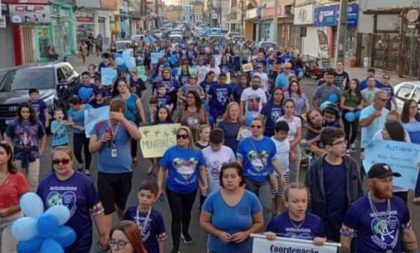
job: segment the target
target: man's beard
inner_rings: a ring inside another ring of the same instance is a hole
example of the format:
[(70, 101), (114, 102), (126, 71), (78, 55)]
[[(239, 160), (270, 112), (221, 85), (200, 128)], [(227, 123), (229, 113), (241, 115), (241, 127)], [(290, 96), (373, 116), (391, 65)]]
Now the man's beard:
[(392, 196), (392, 190), (390, 194), (387, 193), (389, 192), (383, 192), (381, 191), (374, 185), (372, 189), (372, 194), (373, 194), (377, 197), (375, 198), (384, 199), (382, 200), (390, 199)]

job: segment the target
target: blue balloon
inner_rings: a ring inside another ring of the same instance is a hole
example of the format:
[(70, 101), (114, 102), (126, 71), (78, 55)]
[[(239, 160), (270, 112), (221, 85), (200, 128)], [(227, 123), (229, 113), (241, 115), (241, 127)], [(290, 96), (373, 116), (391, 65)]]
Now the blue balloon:
[(120, 65), (119, 64), (117, 68), (121, 71), (124, 72), (128, 72), (128, 69), (126, 65), (124, 64)]
[(126, 61), (132, 56), (131, 52), (133, 51), (129, 49), (125, 49), (127, 50), (124, 50), (122, 54), (122, 59), (123, 57), (124, 61)]
[(355, 119), (355, 113), (351, 112), (347, 112), (345, 115), (345, 117), (346, 121), (351, 122), (353, 122)]
[(40, 253), (64, 253), (64, 250), (62, 246), (57, 242), (51, 239), (45, 239), (42, 244)]
[(72, 245), (76, 240), (76, 234), (74, 230), (71, 227), (65, 226), (61, 227), (60, 227), (52, 237), (52, 239), (53, 239), (59, 243), (64, 248)]
[(334, 104), (337, 102), (338, 96), (334, 93), (332, 94), (330, 94), (328, 99), (329, 101), (330, 102)]
[(247, 114), (245, 117), (243, 123), (244, 121), (244, 125), (249, 126), (251, 125), (252, 121), (255, 117), (255, 115), (253, 114)]
[(15, 239), (16, 238), (19, 241), (24, 241), (29, 240), (33, 238), (37, 235), (38, 235), (37, 226), (37, 221), (35, 218), (29, 217), (23, 217), (18, 219), (14, 222), (13, 223), (11, 227), (11, 233)]
[(70, 217), (70, 211), (66, 206), (62, 205), (57, 205), (55, 206), (54, 206), (45, 211), (45, 214), (50, 214), (54, 215), (57, 219), (59, 223), (59, 225), (63, 225), (67, 222)]
[(131, 57), (127, 59), (126, 58), (124, 62), (128, 69), (132, 69), (136, 67), (136, 62), (134, 58), (135, 57)]
[(34, 239), (24, 241), (20, 241), (17, 246), (17, 251), (20, 253), (31, 253), (38, 252), (40, 249), (43, 242), (43, 238), (37, 236), (33, 238)]
[(362, 111), (358, 110), (354, 112), (355, 116), (356, 119), (360, 119), (360, 114), (361, 112)]
[(38, 233), (41, 237), (48, 238), (53, 236), (57, 231), (59, 227), (59, 222), (58, 220), (53, 214), (49, 213), (45, 213), (38, 219), (37, 223), (37, 227)]
[(320, 105), (320, 109), (323, 110), (330, 104), (332, 103), (330, 101), (326, 101), (324, 102)]
[(21, 197), (20, 202), (20, 207), (25, 216), (36, 218), (40, 217), (43, 214), (44, 208), (42, 200), (37, 194), (30, 192), (26, 193)]
[(124, 59), (122, 57), (119, 57), (115, 58), (115, 61), (117, 65), (121, 65), (124, 64)]

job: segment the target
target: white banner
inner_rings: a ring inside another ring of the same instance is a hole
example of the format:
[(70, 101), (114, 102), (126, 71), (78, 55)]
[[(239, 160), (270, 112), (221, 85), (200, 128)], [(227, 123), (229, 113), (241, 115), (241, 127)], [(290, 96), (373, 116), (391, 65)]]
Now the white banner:
[(292, 253), (296, 252), (309, 253), (336, 253), (338, 249), (341, 245), (338, 243), (326, 243), (322, 246), (317, 246), (313, 244), (313, 241), (307, 240), (298, 239), (290, 238), (277, 237), (277, 239), (272, 241), (266, 239), (265, 235), (252, 234), (253, 240), (253, 253)]

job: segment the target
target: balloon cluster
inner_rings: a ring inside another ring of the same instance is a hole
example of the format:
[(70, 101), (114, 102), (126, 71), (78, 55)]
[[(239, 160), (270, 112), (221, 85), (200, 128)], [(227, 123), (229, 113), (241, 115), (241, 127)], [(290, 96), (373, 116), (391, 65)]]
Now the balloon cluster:
[(68, 220), (70, 217), (70, 211), (66, 206), (60, 205), (53, 206), (44, 212), (44, 208), (43, 203), (40, 197), (34, 193), (25, 193), (20, 200), (20, 208), (25, 216), (18, 219), (12, 224), (11, 229), (12, 236), (18, 240), (17, 251), (20, 253), (64, 253), (64, 248), (73, 244), (76, 239), (76, 234), (74, 230), (67, 226), (63, 226)]
[(359, 119), (360, 117), (360, 110), (353, 112), (347, 112), (344, 116), (346, 120), (346, 121), (351, 122), (352, 122)]
[(120, 53), (115, 54), (115, 61), (117, 65), (119, 70), (126, 72), (131, 69), (136, 67), (136, 63), (135, 59), (132, 55), (132, 49), (127, 49), (123, 51), (121, 55)]

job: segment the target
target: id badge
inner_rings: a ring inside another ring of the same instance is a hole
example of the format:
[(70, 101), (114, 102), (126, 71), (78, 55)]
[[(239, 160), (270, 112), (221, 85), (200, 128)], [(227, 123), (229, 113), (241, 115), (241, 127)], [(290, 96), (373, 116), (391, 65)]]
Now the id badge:
[(118, 156), (118, 153), (116, 148), (112, 148), (111, 151), (111, 157), (115, 158), (116, 157)]

